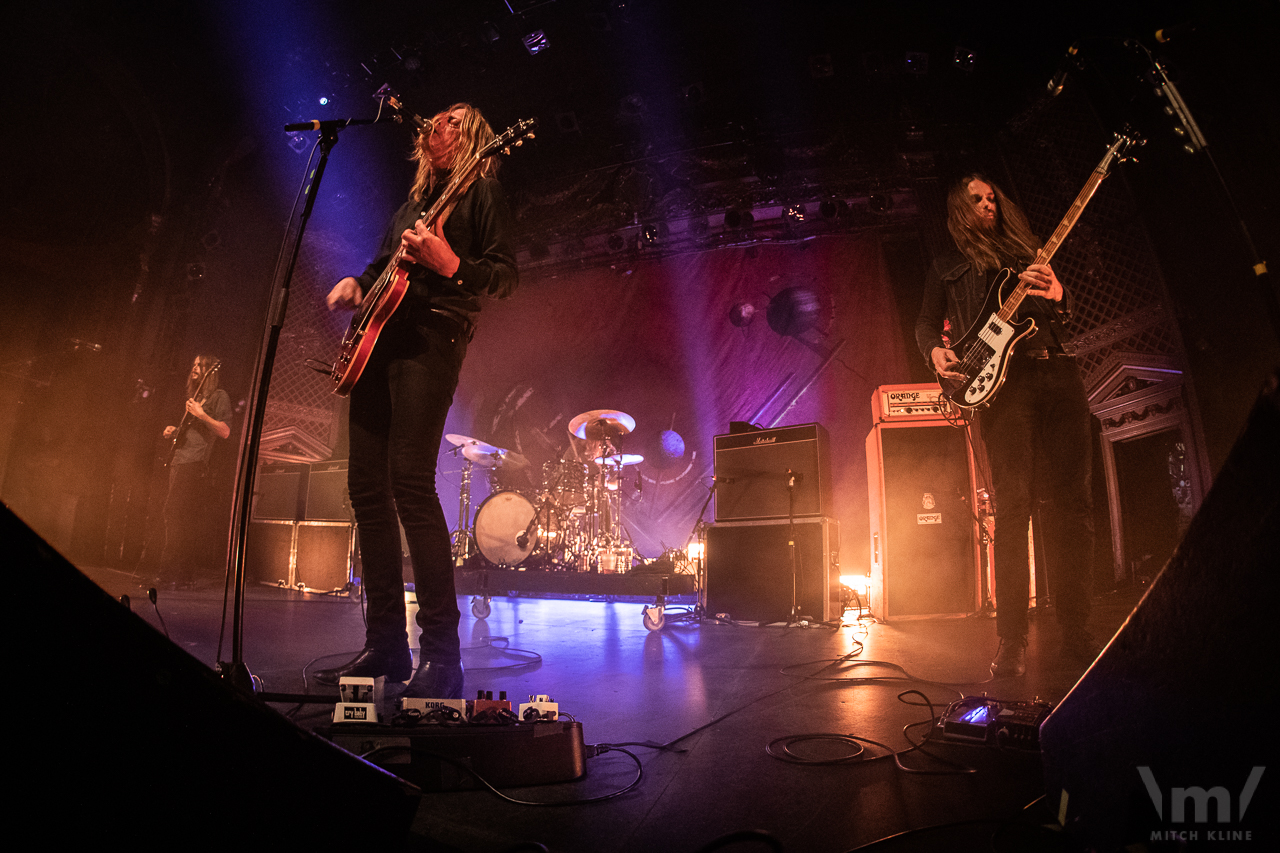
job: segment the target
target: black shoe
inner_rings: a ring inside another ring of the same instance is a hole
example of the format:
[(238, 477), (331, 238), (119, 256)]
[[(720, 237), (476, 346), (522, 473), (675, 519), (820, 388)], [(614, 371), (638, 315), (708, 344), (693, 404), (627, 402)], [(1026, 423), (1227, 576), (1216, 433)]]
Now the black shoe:
[(995, 661), (991, 665), (994, 677), (1011, 677), (1020, 676), (1025, 673), (1025, 656), (1027, 641), (1025, 637), (1010, 639), (1001, 638), (1000, 644)]
[(354, 659), (342, 667), (316, 671), (314, 675), (315, 680), (322, 685), (336, 686), (342, 677), (365, 677), (374, 678), (385, 676), (388, 680), (402, 682), (408, 679), (413, 672), (412, 659), (407, 646), (393, 654), (375, 649), (366, 648)]
[(419, 666), (400, 698), (445, 699), (461, 699), (463, 695), (463, 669), (461, 664), (443, 664), (424, 660)]

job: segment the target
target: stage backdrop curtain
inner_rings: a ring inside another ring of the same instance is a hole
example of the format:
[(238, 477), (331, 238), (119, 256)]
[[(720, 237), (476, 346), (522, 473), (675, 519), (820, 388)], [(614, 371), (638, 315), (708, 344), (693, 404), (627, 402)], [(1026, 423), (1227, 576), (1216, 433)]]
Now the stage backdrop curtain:
[[(624, 521), (640, 554), (655, 558), (667, 547), (684, 547), (706, 499), (713, 469), (713, 436), (728, 432), (730, 420), (747, 420), (766, 427), (818, 422), (830, 432), (835, 516), (841, 523), (845, 566), (866, 567), (867, 508), (864, 441), (871, 424), (870, 394), (877, 385), (907, 381), (908, 346), (876, 234), (826, 236), (803, 243), (730, 247), (660, 259), (620, 258), (616, 268), (589, 268), (556, 275), (527, 271), (515, 298), (486, 304), (460, 382), (448, 429), (522, 453), (532, 464), (524, 471), (504, 471), (491, 485), (534, 493), (545, 463), (559, 458), (569, 445), (568, 422), (584, 411), (615, 408), (636, 418), (636, 430), (616, 443), (619, 451), (646, 457), (622, 477)], [(440, 490), (450, 522), (456, 524), (458, 484), (463, 461), (442, 445)], [(770, 305), (792, 307), (790, 326), (774, 321), (787, 335), (770, 327)], [(483, 472), (478, 471), (473, 488), (473, 512), (490, 491)], [(730, 312), (748, 305), (756, 311), (749, 325), (734, 325)]]

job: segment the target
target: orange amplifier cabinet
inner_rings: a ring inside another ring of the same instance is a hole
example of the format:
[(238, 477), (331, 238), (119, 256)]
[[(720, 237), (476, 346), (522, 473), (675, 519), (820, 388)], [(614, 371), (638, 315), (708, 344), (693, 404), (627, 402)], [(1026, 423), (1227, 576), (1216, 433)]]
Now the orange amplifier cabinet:
[(879, 620), (970, 614), (980, 608), (980, 548), (975, 516), (974, 463), (964, 430), (956, 428), (943, 418), (944, 404), (928, 395), (939, 390), (937, 385), (883, 386), (872, 393), (872, 404), (877, 420), (866, 439), (870, 525), (870, 610)]

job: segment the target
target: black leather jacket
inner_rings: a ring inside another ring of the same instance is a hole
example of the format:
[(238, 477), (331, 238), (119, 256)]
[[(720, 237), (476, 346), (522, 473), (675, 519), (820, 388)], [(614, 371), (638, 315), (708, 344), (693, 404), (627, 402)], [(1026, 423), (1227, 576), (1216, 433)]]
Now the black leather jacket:
[[(916, 342), (921, 353), (932, 370), (931, 352), (936, 347), (945, 347), (949, 345), (943, 338), (945, 319), (950, 325), (945, 335), (952, 345), (976, 322), (994, 275), (973, 269), (969, 261), (957, 250), (952, 249), (936, 258), (926, 277), (922, 304), (915, 328)], [(1074, 299), (1065, 286), (1063, 300), (1056, 303), (1039, 296), (1030, 296), (1024, 299), (1018, 313), (1019, 318), (1031, 317), (1037, 322), (1037, 332), (1019, 344), (1018, 350), (1040, 349), (1061, 350), (1068, 337), (1062, 323), (1073, 311)]]

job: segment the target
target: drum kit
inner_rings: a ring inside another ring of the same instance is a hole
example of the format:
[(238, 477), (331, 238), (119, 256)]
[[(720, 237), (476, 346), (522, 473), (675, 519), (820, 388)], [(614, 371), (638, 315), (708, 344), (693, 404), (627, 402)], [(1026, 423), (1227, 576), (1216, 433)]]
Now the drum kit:
[[(623, 499), (622, 476), (624, 469), (644, 461), (642, 455), (621, 453), (614, 443), (635, 430), (635, 419), (624, 412), (604, 409), (585, 412), (569, 421), (570, 447), (560, 458), (543, 464), (540, 482), (533, 492), (503, 487), (498, 472), (530, 468), (530, 461), (520, 454), (464, 435), (449, 434), (444, 437), (456, 448), (452, 452), (464, 460), (459, 500), (458, 529), (453, 535), (453, 558), (459, 567), (479, 557), (496, 567), (610, 573), (629, 571), (635, 555), (622, 520)], [(475, 468), (487, 469), (492, 490), (471, 519), (471, 490)]]

